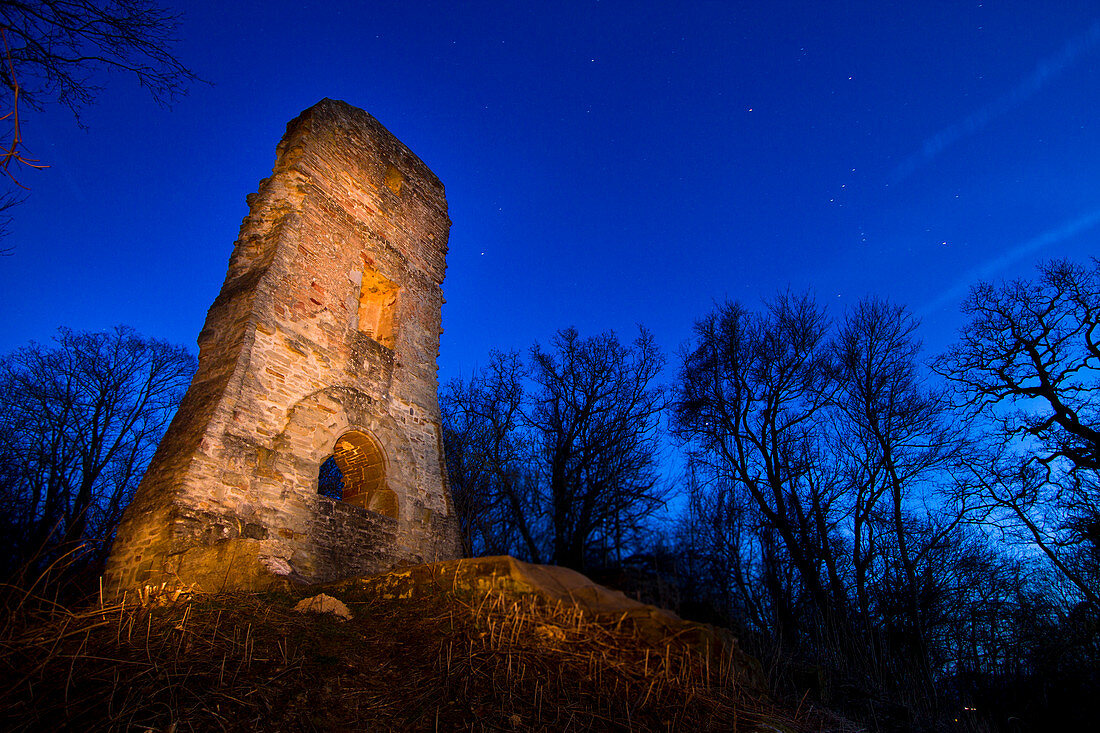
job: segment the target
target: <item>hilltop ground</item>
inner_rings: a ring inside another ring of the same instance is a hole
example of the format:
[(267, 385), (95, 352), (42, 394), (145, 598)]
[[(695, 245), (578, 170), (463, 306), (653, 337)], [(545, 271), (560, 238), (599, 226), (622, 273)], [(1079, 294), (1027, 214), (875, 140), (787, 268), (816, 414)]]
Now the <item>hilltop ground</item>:
[[(591, 583), (577, 573), (517, 563), (509, 557), (431, 565), (320, 588), (291, 588), (260, 594), (229, 593), (204, 597), (156, 591), (75, 612), (12, 592), (0, 636), (0, 727), (6, 730), (309, 731), (584, 730), (797, 731), (842, 729), (827, 713), (811, 709), (783, 710), (761, 690), (758, 665), (739, 650), (733, 637), (712, 628), (692, 624)], [(292, 611), (299, 600), (322, 591), (346, 604), (354, 618)]]

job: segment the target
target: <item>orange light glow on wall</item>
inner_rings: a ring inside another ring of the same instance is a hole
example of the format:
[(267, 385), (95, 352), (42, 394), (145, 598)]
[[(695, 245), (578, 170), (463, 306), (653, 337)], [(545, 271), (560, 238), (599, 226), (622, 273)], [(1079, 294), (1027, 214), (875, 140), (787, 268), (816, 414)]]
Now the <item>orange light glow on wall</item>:
[(385, 347), (393, 349), (395, 344), (394, 317), (399, 291), (397, 285), (377, 272), (366, 270), (363, 275), (359, 304), (359, 330)]

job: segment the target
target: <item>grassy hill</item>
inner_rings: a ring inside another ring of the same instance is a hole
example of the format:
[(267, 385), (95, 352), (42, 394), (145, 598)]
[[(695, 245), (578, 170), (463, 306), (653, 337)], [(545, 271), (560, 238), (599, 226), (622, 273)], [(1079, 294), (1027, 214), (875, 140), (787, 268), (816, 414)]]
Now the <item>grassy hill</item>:
[[(781, 709), (762, 691), (757, 664), (738, 649), (736, 641), (719, 630), (687, 622), (603, 588), (572, 572), (527, 565), (505, 558), (435, 564), (319, 588), (290, 588), (259, 594), (230, 593), (200, 596), (156, 590), (74, 611), (19, 592), (9, 592), (0, 641), (0, 724), (4, 730), (309, 731), (586, 730), (793, 731), (841, 729), (822, 711)], [(299, 601), (322, 591), (346, 604), (353, 618), (293, 611)]]

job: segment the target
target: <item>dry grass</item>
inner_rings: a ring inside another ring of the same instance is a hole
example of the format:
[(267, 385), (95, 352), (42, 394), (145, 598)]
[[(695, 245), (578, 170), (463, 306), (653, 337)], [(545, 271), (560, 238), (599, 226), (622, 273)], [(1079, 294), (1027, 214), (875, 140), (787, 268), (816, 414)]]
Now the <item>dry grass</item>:
[(753, 678), (734, 648), (714, 649), (671, 636), (659, 641), (644, 638), (626, 619), (595, 619), (571, 605), (493, 591), (465, 594), (442, 589), (415, 600), (390, 598), (367, 585), (333, 590), (356, 615), (351, 622), (290, 611), (305, 592), (186, 597), (160, 594), (74, 611), (10, 589), (0, 626), (0, 729), (15, 731), (58, 730), (149, 730), (166, 731), (293, 730), (446, 731), (450, 730), (805, 731), (842, 730), (819, 711), (779, 709), (747, 681)]

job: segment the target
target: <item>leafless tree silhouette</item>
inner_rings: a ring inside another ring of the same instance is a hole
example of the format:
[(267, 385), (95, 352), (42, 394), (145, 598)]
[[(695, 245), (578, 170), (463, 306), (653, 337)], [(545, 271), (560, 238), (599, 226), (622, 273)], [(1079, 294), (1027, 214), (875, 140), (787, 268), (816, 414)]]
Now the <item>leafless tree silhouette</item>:
[(90, 543), (81, 558), (90, 563), (103, 559), (113, 532), (196, 368), (196, 358), (184, 348), (140, 336), (128, 328), (120, 327), (108, 332), (80, 333), (61, 328), (53, 346), (30, 344), (0, 359), (0, 482), (4, 559), (8, 571), (17, 570), (30, 560), (47, 562), (81, 544)]

